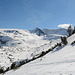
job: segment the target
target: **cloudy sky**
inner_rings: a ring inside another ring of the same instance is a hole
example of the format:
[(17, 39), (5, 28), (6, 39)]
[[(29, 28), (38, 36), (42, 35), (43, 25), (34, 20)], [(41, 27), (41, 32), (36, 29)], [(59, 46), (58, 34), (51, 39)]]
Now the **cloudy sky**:
[(45, 28), (53, 29), (54, 28), (58, 28), (58, 25), (67, 24), (72, 24), (74, 27), (75, 23), (75, 0), (0, 0), (0, 28), (9, 28), (24, 29), (33, 29), (37, 27), (42, 28), (42, 29)]

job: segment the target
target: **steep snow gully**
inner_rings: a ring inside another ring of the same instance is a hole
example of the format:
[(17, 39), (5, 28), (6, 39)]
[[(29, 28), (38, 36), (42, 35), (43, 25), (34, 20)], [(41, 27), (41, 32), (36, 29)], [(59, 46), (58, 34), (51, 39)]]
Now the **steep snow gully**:
[[(0, 41), (1, 39), (1, 42), (0, 46), (1, 44), (0, 55), (1, 53), (0, 57), (4, 58), (3, 59), (0, 64), (1, 64), (1, 69), (2, 67), (5, 72), (4, 75), (17, 75), (15, 74), (22, 75), (36, 75), (34, 74), (39, 75), (74, 75), (75, 73), (75, 67), (74, 69), (75, 63), (75, 50), (74, 52), (75, 46), (75, 34), (67, 38), (68, 43), (69, 44), (65, 45), (62, 44), (60, 39), (58, 38), (61, 36), (65, 36), (67, 35), (67, 31), (65, 30), (60, 29), (60, 30), (58, 28), (58, 33), (55, 33), (56, 30), (54, 30), (54, 34), (52, 29), (52, 33), (50, 29), (50, 31), (48, 35), (48, 33), (46, 34), (46, 30), (48, 29), (43, 30), (43, 31), (45, 34), (46, 35), (41, 35), (40, 33), (40, 36), (35, 34), (32, 30), (32, 32), (27, 30), (18, 30), (10, 29), (12, 30), (6, 29), (2, 29), (4, 30), (0, 30), (1, 36)], [(5, 38), (5, 36), (7, 36), (11, 38), (12, 39)], [(4, 41), (6, 41), (6, 43), (2, 43)], [(18, 68), (19, 66), (20, 68), (16, 70), (16, 68)], [(22, 57), (20, 56), (21, 54), (22, 56)], [(64, 32), (65, 34), (62, 33)], [(13, 69), (15, 70), (10, 70)], [(10, 37), (9, 35), (10, 33)], [(3, 61), (3, 65), (2, 63)], [(61, 33), (60, 31), (61, 30)], [(51, 35), (50, 33), (51, 32)], [(5, 62), (6, 61), (8, 62)], [(33, 62), (30, 62), (31, 61)], [(31, 63), (28, 63), (29, 62)], [(29, 64), (26, 64), (27, 63)], [(22, 65), (24, 66), (21, 66)], [(9, 70), (11, 71), (8, 71)]]

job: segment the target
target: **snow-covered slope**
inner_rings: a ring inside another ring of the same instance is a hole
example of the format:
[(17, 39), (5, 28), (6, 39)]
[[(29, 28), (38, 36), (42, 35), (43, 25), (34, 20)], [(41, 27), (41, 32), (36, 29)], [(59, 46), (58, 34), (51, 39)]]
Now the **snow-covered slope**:
[[(0, 66), (6, 69), (6, 68), (10, 66), (13, 62), (22, 60), (27, 59), (31, 59), (35, 56), (39, 54), (43, 51), (45, 51), (52, 47), (53, 46), (58, 42), (61, 40), (57, 39), (58, 38), (61, 36), (63, 36), (67, 34), (66, 31), (67, 33), (66, 29), (65, 31), (62, 29), (58, 30), (60, 29), (49, 31), (48, 29), (48, 33), (46, 30), (35, 29), (31, 31), (27, 30), (17, 29), (0, 29)], [(40, 32), (40, 36), (36, 35), (36, 31), (38, 35), (39, 31)], [(58, 32), (58, 33), (56, 32), (57, 30)], [(66, 34), (63, 34), (64, 33)], [(46, 35), (43, 35), (44, 34)], [(58, 40), (55, 40), (56, 39)]]
[(75, 42), (74, 44), (71, 42), (75, 41), (75, 34), (73, 35), (72, 36), (68, 38), (68, 44), (64, 47), (60, 48), (62, 49), (57, 49), (57, 48), (53, 51), (49, 53), (43, 57), (29, 63), (23, 66), (15, 71), (13, 71), (13, 70), (6, 73), (5, 75), (11, 75), (9, 74), (14, 75), (75, 75)]

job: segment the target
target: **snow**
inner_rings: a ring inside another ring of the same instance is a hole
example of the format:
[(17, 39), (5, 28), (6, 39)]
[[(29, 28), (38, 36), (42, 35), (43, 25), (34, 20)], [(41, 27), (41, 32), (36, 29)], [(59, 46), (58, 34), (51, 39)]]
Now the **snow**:
[(69, 41), (68, 45), (67, 45), (58, 51), (51, 52), (46, 55), (43, 57), (29, 63), (23, 66), (15, 71), (11, 70), (13, 71), (10, 71), (4, 75), (10, 75), (11, 72), (11, 75), (17, 75), (15, 74), (22, 75), (75, 75), (75, 46), (73, 46), (70, 44), (74, 39), (75, 41), (74, 37), (75, 39), (75, 35), (73, 35), (69, 38), (68, 39), (68, 43)]
[[(70, 46), (66, 46), (66, 47), (59, 51), (55, 51), (57, 52), (51, 53), (51, 52), (46, 55), (42, 58), (36, 60), (25, 65), (18, 69), (19, 70), (13, 71), (13, 70), (5, 74), (6, 75), (10, 75), (11, 72), (11, 75), (17, 75), (15, 74), (22, 75), (36, 75), (34, 74), (39, 75), (75, 75), (75, 66), (74, 68), (75, 64), (75, 47)], [(41, 59), (43, 60), (40, 60)]]
[[(75, 34), (73, 35), (67, 39), (68, 43), (66, 46), (60, 47), (55, 49), (44, 56), (31, 62), (26, 64), (15, 70), (12, 70), (5, 73), (4, 75), (75, 75), (75, 67), (74, 69), (75, 65), (75, 46), (70, 44), (74, 41), (75, 41)], [(54, 39), (55, 38), (57, 37), (55, 36), (60, 36), (60, 35), (64, 36), (61, 34), (54, 34), (55, 32), (53, 34), (50, 34), (50, 32), (46, 35), (48, 36), (49, 34), (49, 37), (47, 37), (49, 39), (45, 39), (46, 37), (47, 36), (39, 36), (26, 30), (16, 30), (20, 32), (16, 35), (12, 33), (11, 34), (6, 32), (5, 34), (4, 30), (6, 29), (0, 31), (2, 34), (3, 32), (3, 36), (8, 35), (6, 36), (11, 36), (9, 37), (13, 39), (11, 40), (12, 42), (9, 41), (7, 44), (7, 45), (1, 47), (4, 47), (0, 49), (0, 57), (2, 57), (1, 61), (0, 59), (1, 63), (0, 64), (5, 67), (10, 66), (6, 64), (10, 64), (14, 61), (20, 60), (28, 58), (29, 59), (36, 55), (42, 53), (40, 52), (45, 51), (52, 47), (58, 42), (60, 42), (60, 39), (55, 39), (57, 40), (52, 39), (50, 40), (49, 41), (50, 35), (54, 35), (53, 36), (55, 35)], [(14, 40), (14, 43), (16, 43), (16, 47), (15, 45), (11, 45), (11, 44)], [(19, 42), (20, 40), (21, 44), (17, 44), (17, 42)], [(17, 36), (17, 38), (14, 38), (14, 36)], [(10, 57), (11, 59), (12, 62), (10, 62)], [(63, 33), (62, 30), (61, 32)], [(17, 39), (18, 41), (15, 40)], [(9, 46), (8, 44), (9, 42)], [(9, 56), (9, 60), (8, 58)], [(25, 36), (26, 35), (28, 36)]]
[[(46, 38), (46, 36), (39, 36), (35, 34), (36, 32), (35, 33), (31, 33), (29, 30), (15, 29), (0, 29), (0, 37), (1, 35), (0, 40), (1, 40), (0, 45), (1, 46), (0, 51), (0, 55), (1, 59), (0, 62), (0, 66), (6, 67), (10, 66), (12, 62), (17, 61), (19, 61), (23, 59), (31, 58), (36, 55), (43, 51), (47, 50), (50, 48), (50, 44), (51, 46), (55, 44), (54, 43), (55, 39), (54, 41), (50, 43), (50, 41), (53, 41), (51, 40), (44, 39)], [(58, 34), (55, 35), (59, 36), (62, 35), (60, 34), (62, 33)], [(38, 32), (43, 32), (43, 31), (39, 29), (40, 31)], [(49, 38), (51, 38), (51, 36), (47, 37)], [(32, 30), (35, 31), (35, 30), (36, 29)], [(55, 29), (54, 32), (55, 34)], [(55, 37), (57, 36), (52, 36)]]
[(32, 53), (35, 53), (33, 52), (36, 48), (37, 50), (37, 47), (39, 47), (47, 43), (49, 43), (49, 41), (47, 40), (43, 40), (43, 36), (39, 36), (35, 34), (31, 34), (28, 30), (14, 29), (0, 29), (0, 37), (1, 35), (0, 40), (1, 41), (0, 44), (1, 48), (0, 49), (0, 55), (1, 59), (0, 62), (0, 66), (5, 67), (6, 67), (10, 66), (12, 62), (17, 61), (28, 58), (30, 58)]

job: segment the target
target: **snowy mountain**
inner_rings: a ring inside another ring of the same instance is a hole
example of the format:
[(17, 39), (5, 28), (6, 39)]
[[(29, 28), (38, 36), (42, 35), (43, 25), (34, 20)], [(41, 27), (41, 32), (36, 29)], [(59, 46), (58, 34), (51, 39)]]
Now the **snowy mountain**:
[[(42, 31), (41, 29), (37, 28), (33, 30), (22, 30), (22, 29), (0, 29), (0, 58), (1, 60), (0, 60), (0, 66), (1, 66), (1, 68), (5, 69), (6, 70), (7, 68), (10, 67), (13, 62), (18, 62), (24, 60), (25, 62), (28, 61), (32, 60), (34, 58), (35, 59), (35, 58), (38, 58), (42, 52), (49, 52), (48, 50), (54, 47), (56, 44), (59, 43), (61, 40), (60, 40), (60, 36), (66, 36), (67, 35), (67, 30), (66, 29), (43, 29)], [(55, 56), (57, 57), (58, 60), (58, 57), (56, 55), (54, 55), (55, 53), (59, 53), (59, 51), (61, 51), (61, 49), (63, 49), (63, 46), (62, 47), (58, 47), (54, 49), (52, 52), (49, 53), (49, 55), (47, 54), (47, 55), (45, 55), (46, 56), (45, 58), (44, 57), (40, 59), (38, 59), (32, 62), (28, 63), (30, 65), (30, 63), (32, 63), (33, 64), (33, 62), (35, 63), (33, 66), (34, 67), (34, 65), (36, 65), (36, 62), (40, 63), (39, 65), (46, 61), (45, 60), (47, 61), (48, 59), (45, 59), (47, 57), (50, 58), (51, 63), (52, 61), (54, 62), (53, 60), (54, 60), (54, 57), (56, 59)], [(69, 38), (69, 41), (72, 38), (72, 41), (69, 42), (68, 45), (70, 45), (70, 43), (72, 43), (74, 41), (74, 36)], [(24, 73), (23, 75), (31, 75), (32, 74), (32, 75), (35, 75), (33, 73), (31, 73), (30, 72), (28, 73), (28, 72), (26, 72), (27, 74)], [(11, 71), (5, 74), (7, 74), (9, 73), (10, 74)], [(62, 50), (62, 52), (64, 54), (64, 51)], [(11, 75), (16, 75), (16, 73)], [(51, 56), (53, 56), (51, 60)], [(40, 63), (40, 60), (41, 60), (42, 62)], [(28, 68), (29, 68), (29, 67), (26, 67), (29, 70)], [(40, 36), (38, 35), (40, 33)], [(43, 74), (40, 74), (40, 75), (43, 75)], [(42, 61), (43, 59), (44, 61)], [(14, 73), (14, 71), (12, 71)], [(19, 64), (19, 63), (16, 63)], [(38, 68), (35, 68), (38, 69)], [(27, 70), (24, 70), (27, 71)], [(38, 74), (38, 73), (35, 73)], [(19, 74), (22, 75), (22, 74)], [(52, 55), (50, 56), (50, 55)], [(50, 62), (48, 61), (48, 62)], [(22, 68), (22, 69), (24, 69)], [(19, 69), (19, 70), (21, 70)], [(60, 58), (61, 58), (61, 57)], [(45, 60), (44, 59), (45, 59)], [(26, 60), (26, 61), (25, 61)], [(31, 68), (31, 67), (30, 67)], [(33, 70), (33, 69), (32, 69)], [(21, 72), (21, 71), (20, 72)], [(23, 71), (22, 71), (23, 72)], [(18, 73), (19, 73), (19, 72)], [(39, 72), (40, 73), (40, 72)]]
[(34, 33), (38, 35), (39, 36), (44, 36), (44, 39), (49, 40), (53, 39), (57, 39), (61, 37), (59, 36), (66, 36), (67, 34), (67, 29), (45, 29), (35, 28), (34, 30), (30, 30), (31, 33)]
[[(45, 39), (51, 40), (52, 39), (57, 39), (61, 37), (59, 36), (63, 36), (67, 35), (67, 30), (65, 29), (44, 29), (42, 30), (46, 35)], [(49, 37), (50, 37), (50, 38), (49, 39)]]
[(13, 70), (6, 73), (4, 74), (7, 75), (11, 75), (9, 74), (14, 75), (18, 75), (16, 74), (21, 75), (36, 75), (34, 74), (39, 75), (75, 75), (75, 66), (74, 68), (75, 64), (75, 34), (73, 35), (67, 39), (68, 43), (66, 46), (60, 48), (56, 48), (52, 51), (47, 54), (43, 57), (40, 58), (25, 65), (24, 65), (20, 68), (15, 71)]
[(42, 31), (48, 35), (53, 34), (66, 35), (67, 33), (67, 29), (43, 29)]
[(35, 33), (39, 36), (42, 36), (47, 35), (39, 28), (35, 28), (34, 30), (30, 30), (31, 33)]
[(4, 67), (10, 66), (12, 62), (17, 61), (28, 58), (29, 57), (30, 57), (33, 52), (33, 50), (34, 52), (36, 48), (41, 46), (47, 43), (49, 43), (49, 41), (45, 40), (42, 39), (44, 38), (40, 36), (40, 37), (35, 34), (32, 34), (27, 30), (11, 29), (0, 29), (0, 54), (1, 60), (0, 61), (0, 65)]

